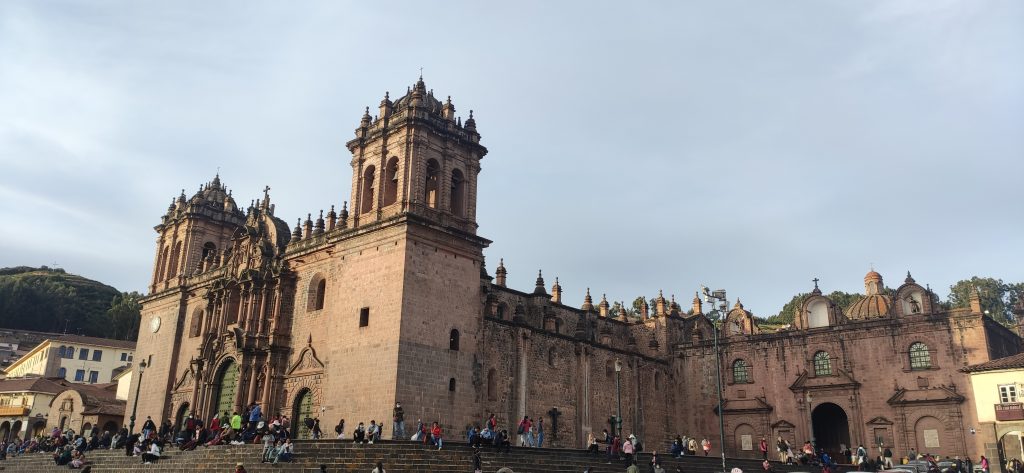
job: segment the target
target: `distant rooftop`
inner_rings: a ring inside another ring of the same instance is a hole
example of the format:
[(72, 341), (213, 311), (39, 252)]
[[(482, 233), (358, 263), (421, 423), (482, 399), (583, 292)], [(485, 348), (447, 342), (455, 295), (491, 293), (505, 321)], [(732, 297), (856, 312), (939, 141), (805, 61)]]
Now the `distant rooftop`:
[(1018, 354), (996, 359), (962, 368), (961, 371), (970, 373), (1011, 369), (1019, 369), (1024, 368), (1024, 352)]

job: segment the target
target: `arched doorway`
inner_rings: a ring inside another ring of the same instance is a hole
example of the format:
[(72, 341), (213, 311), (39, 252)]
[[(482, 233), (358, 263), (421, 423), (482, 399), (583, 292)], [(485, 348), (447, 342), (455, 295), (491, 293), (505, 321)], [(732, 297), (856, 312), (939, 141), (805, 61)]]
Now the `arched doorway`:
[(68, 418), (67, 416), (62, 416), (59, 423), (59, 428), (61, 432), (64, 432), (64, 430), (66, 426)]
[(5, 441), (9, 439), (10, 434), (11, 426), (9, 421), (5, 421), (2, 423), (0, 423), (0, 439)]
[(307, 439), (311, 438), (311, 431), (306, 425), (305, 419), (312, 418), (313, 412), (313, 396), (309, 389), (304, 388), (297, 395), (293, 403), (292, 422), (293, 430), (292, 434), (293, 438), (303, 439)]
[(1005, 465), (1008, 460), (1012, 458), (1024, 458), (1024, 432), (1018, 431), (1009, 431), (1000, 436), (997, 445), (1000, 465)]
[(45, 435), (46, 421), (44, 420), (36, 420), (32, 425), (32, 434), (34, 438), (41, 435)]
[(823, 403), (814, 408), (812, 415), (812, 425), (815, 444), (818, 448), (823, 449), (834, 458), (842, 458), (838, 455), (844, 447), (853, 448), (850, 443), (849, 424), (847, 415), (841, 407), (833, 403)]
[[(190, 407), (189, 403), (183, 403), (178, 409), (175, 417), (174, 424), (173, 428), (176, 434), (182, 427), (190, 412)], [(215, 412), (211, 418), (220, 414), (220, 412)]]
[(11, 439), (18, 438), (22, 437), (21, 432), (22, 434), (23, 422), (19, 420), (13, 423), (11, 427)]
[(83, 424), (81, 433), (80, 435), (87, 437), (88, 437), (92, 429), (92, 424), (88, 422), (87, 422)]
[(116, 433), (118, 430), (118, 424), (114, 421), (107, 421), (103, 426), (102, 431), (105, 432), (109, 432), (112, 434)]
[(215, 407), (215, 412), (220, 413), (227, 412), (231, 415), (235, 410), (236, 393), (238, 387), (239, 369), (237, 363), (233, 360), (229, 358), (221, 367), (216, 378), (216, 396), (214, 397)]

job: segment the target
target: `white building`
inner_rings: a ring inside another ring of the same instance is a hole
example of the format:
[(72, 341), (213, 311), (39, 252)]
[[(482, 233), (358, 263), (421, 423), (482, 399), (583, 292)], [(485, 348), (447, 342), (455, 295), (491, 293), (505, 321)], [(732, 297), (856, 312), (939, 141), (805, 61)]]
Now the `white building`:
[(16, 437), (23, 439), (42, 434), (47, 426), (47, 418), (51, 402), (56, 394), (66, 389), (60, 380), (54, 380), (43, 378), (4, 379), (0, 383), (0, 440), (7, 440)]
[(115, 376), (132, 363), (134, 355), (135, 342), (73, 335), (62, 335), (55, 338), (47, 339), (5, 369), (6, 378), (45, 377), (62, 378), (72, 382), (96, 384), (113, 382)]

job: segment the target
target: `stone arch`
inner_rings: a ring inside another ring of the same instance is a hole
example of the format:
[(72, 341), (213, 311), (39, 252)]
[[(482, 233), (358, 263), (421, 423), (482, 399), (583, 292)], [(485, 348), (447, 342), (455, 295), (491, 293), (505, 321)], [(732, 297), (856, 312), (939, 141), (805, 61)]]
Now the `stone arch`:
[(0, 423), (0, 439), (5, 440), (3, 441), (9, 440), (11, 431), (11, 425), (9, 421), (5, 421), (2, 423)]
[(206, 260), (215, 256), (217, 252), (217, 246), (213, 241), (208, 241), (203, 244), (201, 256), (201, 260), (205, 261)]
[(115, 433), (118, 431), (118, 426), (117, 422), (111, 420), (104, 423), (102, 428), (102, 432), (106, 432)]
[(454, 169), (451, 176), (450, 201), (451, 212), (455, 215), (461, 217), (465, 215), (465, 188), (466, 188), (464, 175), (460, 169)]
[[(181, 404), (178, 408), (176, 412), (173, 427), (176, 434), (184, 425), (187, 418), (190, 413), (190, 404), (186, 402)], [(217, 416), (221, 413), (218, 411), (214, 411), (212, 416)]]
[(817, 446), (823, 449), (835, 458), (840, 458), (838, 455), (842, 445), (851, 446), (849, 418), (845, 410), (838, 405), (830, 402), (826, 402), (815, 406), (811, 414), (813, 431), (813, 435)]
[(753, 426), (748, 423), (741, 423), (734, 428), (733, 435), (733, 439), (734, 456), (738, 453), (742, 456), (742, 452), (749, 452), (754, 450), (754, 445), (756, 432)]
[(360, 213), (369, 213), (374, 207), (375, 190), (374, 188), (376, 176), (376, 170), (374, 166), (370, 165), (365, 168), (363, 172), (361, 202)]
[(918, 452), (922, 454), (927, 453), (938, 454), (942, 452), (948, 452), (953, 446), (953, 444), (946, 434), (947, 430), (944, 422), (937, 417), (930, 415), (922, 415), (914, 424), (914, 437)]
[(92, 424), (88, 422), (85, 422), (82, 426), (81, 434), (79, 435), (87, 436), (90, 434), (89, 433), (92, 429)]
[(424, 201), (427, 206), (431, 208), (437, 208), (439, 199), (438, 193), (439, 193), (440, 166), (436, 160), (432, 158), (426, 161), (425, 175), (424, 196)]
[(382, 197), (383, 201), (382, 206), (387, 206), (393, 204), (397, 201), (399, 182), (399, 165), (397, 157), (391, 157), (385, 166), (383, 189)]
[(315, 273), (310, 279), (307, 291), (307, 311), (315, 311), (322, 310), (325, 304), (326, 280), (321, 273)]
[(170, 248), (169, 245), (165, 245), (159, 254), (158, 260), (158, 264), (154, 279), (154, 283), (162, 282), (166, 277), (165, 273), (169, 255)]

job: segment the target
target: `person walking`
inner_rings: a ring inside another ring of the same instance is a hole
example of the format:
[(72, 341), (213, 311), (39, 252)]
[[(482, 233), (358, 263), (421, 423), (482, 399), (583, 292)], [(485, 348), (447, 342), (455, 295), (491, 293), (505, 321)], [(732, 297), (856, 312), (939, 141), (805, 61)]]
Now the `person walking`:
[[(311, 430), (313, 439), (320, 439), (322, 436), (322, 431), (320, 426), (320, 422), (319, 418), (314, 418), (313, 422), (313, 426)], [(258, 404), (256, 407), (258, 408)]]
[(980, 457), (980, 461), (979, 464), (983, 472), (984, 473), (989, 473), (989, 462), (987, 458), (983, 455)]
[(399, 402), (396, 402), (396, 406), (393, 410), (393, 426), (392, 439), (395, 440), (404, 439), (405, 435), (404, 424), (404, 411)]
[(520, 422), (517, 428), (518, 439), (520, 447), (526, 446), (526, 433), (528, 430), (527, 422), (528, 424), (528, 418), (529, 417), (525, 416)]
[(539, 418), (537, 425), (537, 437), (536, 444), (537, 448), (542, 448), (543, 444), (544, 436), (544, 425), (543, 418)]
[(474, 473), (482, 473), (482, 461), (479, 449), (474, 451), (472, 459)]
[(762, 437), (759, 444), (759, 449), (762, 455), (762, 460), (767, 460), (768, 456), (768, 445), (766, 439), (767, 438)]
[(885, 447), (883, 451), (883, 460), (885, 469), (893, 469), (893, 464), (892, 458), (893, 454), (892, 451), (889, 447)]
[(337, 437), (338, 440), (343, 440), (344, 436), (344, 428), (345, 420), (341, 419), (337, 425), (336, 424), (335, 430)]
[(708, 456), (711, 450), (712, 446), (710, 441), (705, 437), (701, 442), (701, 445), (703, 450), (704, 456)]
[(695, 438), (690, 438), (688, 442), (688, 445), (689, 455), (696, 455), (697, 449), (697, 442)]
[(781, 462), (785, 463), (788, 455), (789, 447), (788, 442), (780, 436), (777, 439), (777, 449), (780, 463)]

